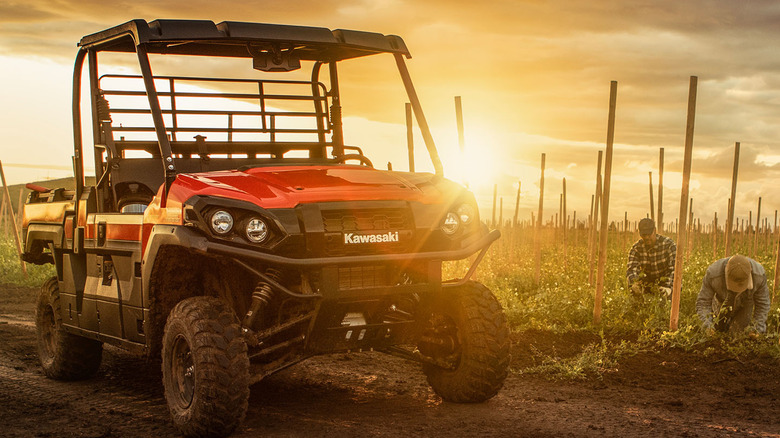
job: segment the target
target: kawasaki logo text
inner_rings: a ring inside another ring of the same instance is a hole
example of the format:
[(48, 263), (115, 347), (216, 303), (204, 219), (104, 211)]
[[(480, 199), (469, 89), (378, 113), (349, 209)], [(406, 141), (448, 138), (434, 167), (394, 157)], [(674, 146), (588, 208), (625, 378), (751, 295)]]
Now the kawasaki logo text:
[(350, 244), (375, 243), (380, 243), (399, 242), (399, 232), (388, 232), (383, 234), (363, 234), (357, 235), (353, 233), (344, 233), (344, 244)]

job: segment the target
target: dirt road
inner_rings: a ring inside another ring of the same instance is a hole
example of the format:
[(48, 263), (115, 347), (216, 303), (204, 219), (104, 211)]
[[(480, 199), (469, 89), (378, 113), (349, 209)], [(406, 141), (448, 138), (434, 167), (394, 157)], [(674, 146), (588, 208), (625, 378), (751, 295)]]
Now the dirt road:
[[(778, 364), (771, 358), (704, 357), (672, 350), (659, 353), (645, 352), (621, 359), (617, 370), (599, 378), (573, 382), (553, 382), (518, 372), (531, 365), (539, 353), (563, 357), (576, 354), (597, 337), (586, 333), (564, 336), (545, 333), (515, 334), (513, 372), (499, 395), (484, 404), (464, 405), (443, 403), (429, 388), (421, 371), (414, 364), (376, 353), (342, 354), (312, 359), (266, 379), (252, 387), (249, 412), (236, 437), (335, 437), (372, 436), (394, 437), (635, 436), (765, 436), (780, 437), (780, 411), (777, 396), (780, 386)], [(65, 383), (49, 380), (42, 375), (37, 360), (32, 308), (36, 290), (0, 285), (0, 436), (11, 437), (175, 437), (162, 395), (160, 365), (110, 347), (105, 350), (103, 364), (97, 376), (89, 381)]]

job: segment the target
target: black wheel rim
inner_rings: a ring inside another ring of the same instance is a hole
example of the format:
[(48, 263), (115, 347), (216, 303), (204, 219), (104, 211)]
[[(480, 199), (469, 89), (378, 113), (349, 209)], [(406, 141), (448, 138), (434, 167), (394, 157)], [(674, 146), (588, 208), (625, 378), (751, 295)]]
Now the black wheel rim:
[(452, 369), (457, 368), (461, 358), (462, 348), (462, 342), (457, 323), (450, 315), (438, 313), (433, 315), (429, 321), (429, 328), (425, 333), (429, 339), (432, 339), (435, 346), (431, 346), (427, 353), (438, 361), (438, 365), (443, 367)]
[(174, 383), (173, 388), (176, 394), (176, 399), (179, 405), (183, 408), (188, 408), (192, 403), (194, 397), (195, 381), (195, 368), (189, 344), (184, 336), (178, 335), (174, 341), (171, 360), (171, 375)]

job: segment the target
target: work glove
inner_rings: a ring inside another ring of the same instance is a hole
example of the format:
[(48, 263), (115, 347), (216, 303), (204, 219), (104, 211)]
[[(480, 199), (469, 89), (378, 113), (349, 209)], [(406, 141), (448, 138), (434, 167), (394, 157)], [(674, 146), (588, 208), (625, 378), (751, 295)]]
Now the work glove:
[(671, 298), (672, 290), (671, 288), (662, 286), (658, 288), (661, 295), (662, 296), (668, 299), (670, 299)]
[(642, 291), (641, 285), (637, 282), (631, 285), (631, 292), (635, 295), (642, 295)]

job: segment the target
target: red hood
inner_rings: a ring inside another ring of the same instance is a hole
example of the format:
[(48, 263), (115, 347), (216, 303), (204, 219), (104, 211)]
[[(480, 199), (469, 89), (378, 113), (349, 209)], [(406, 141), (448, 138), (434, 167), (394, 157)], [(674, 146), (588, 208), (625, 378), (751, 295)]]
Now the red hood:
[(224, 197), (243, 200), (268, 208), (292, 208), (299, 204), (320, 202), (376, 200), (405, 200), (426, 203), (443, 202), (442, 184), (449, 186), (455, 184), (428, 174), (417, 174), (382, 171), (366, 167), (343, 166), (294, 166), (260, 167), (242, 171), (235, 170), (185, 174), (180, 174), (171, 186), (170, 197), (182, 202), (195, 195)]

